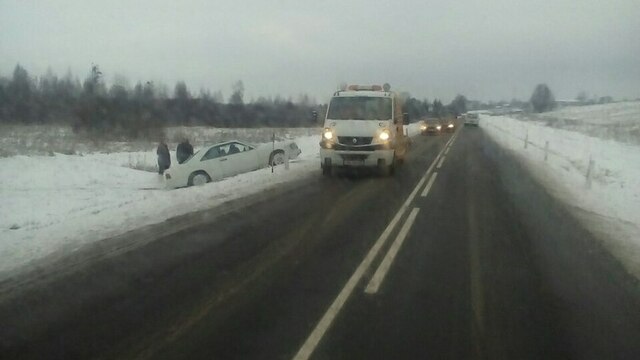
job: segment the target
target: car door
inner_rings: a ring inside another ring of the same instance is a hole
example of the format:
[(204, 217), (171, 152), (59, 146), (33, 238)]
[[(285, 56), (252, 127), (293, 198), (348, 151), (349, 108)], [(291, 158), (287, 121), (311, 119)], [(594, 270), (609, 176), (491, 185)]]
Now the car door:
[(223, 145), (220, 145), (211, 147), (200, 159), (199, 167), (206, 171), (212, 180), (218, 180), (228, 176), (225, 163), (227, 160), (225, 157), (226, 153), (223, 153)]
[(227, 159), (225, 164), (227, 176), (231, 176), (251, 171), (258, 168), (258, 158), (257, 151), (251, 146), (238, 142), (231, 142), (225, 146), (226, 154), (225, 158)]

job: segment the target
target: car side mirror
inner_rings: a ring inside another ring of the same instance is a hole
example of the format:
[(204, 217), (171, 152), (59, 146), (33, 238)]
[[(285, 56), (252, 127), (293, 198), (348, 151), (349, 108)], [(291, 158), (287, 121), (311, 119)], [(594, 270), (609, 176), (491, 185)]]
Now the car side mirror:
[(410, 121), (410, 118), (408, 113), (404, 113), (403, 116), (403, 123), (404, 125), (408, 125)]

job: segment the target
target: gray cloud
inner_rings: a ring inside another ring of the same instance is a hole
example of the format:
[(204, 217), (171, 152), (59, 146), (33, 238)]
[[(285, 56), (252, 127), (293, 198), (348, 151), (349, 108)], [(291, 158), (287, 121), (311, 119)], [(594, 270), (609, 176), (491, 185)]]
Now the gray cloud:
[(275, 95), (294, 96), (304, 92), (324, 101), (340, 82), (361, 83), (387, 82), (418, 97), (451, 99), (457, 92), (478, 99), (528, 98), (536, 83), (547, 82), (559, 98), (573, 98), (581, 89), (593, 94), (640, 98), (640, 43), (636, 38), (640, 31), (640, 2), (635, 0), (591, 1), (558, 0), (552, 1), (531, 0), (523, 1), (494, 0), (442, 1), (263, 1), (255, 0), (217, 2), (203, 1), (0, 1), (0, 73), (8, 76), (18, 61), (34, 74), (44, 73), (49, 66), (60, 75), (68, 69), (83, 78), (92, 62), (99, 64), (110, 80), (115, 74), (125, 75), (132, 82), (139, 80), (161, 81), (171, 87), (178, 80), (184, 80), (195, 93), (202, 87), (229, 93), (231, 84), (242, 78), (248, 97)]

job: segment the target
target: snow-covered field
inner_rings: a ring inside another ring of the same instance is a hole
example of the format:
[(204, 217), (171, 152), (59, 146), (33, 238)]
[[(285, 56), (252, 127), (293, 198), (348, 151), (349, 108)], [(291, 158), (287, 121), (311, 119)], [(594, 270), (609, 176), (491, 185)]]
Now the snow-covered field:
[(579, 132), (588, 135), (605, 139), (610, 139), (630, 144), (640, 145), (640, 101), (630, 101), (598, 105), (568, 107), (541, 114), (525, 114), (521, 117), (530, 120), (540, 121), (551, 127)]
[[(502, 116), (482, 116), (480, 125), (498, 144), (516, 154), (531, 171), (534, 176), (557, 198), (568, 204), (578, 218), (582, 220), (589, 230), (603, 240), (606, 247), (621, 260), (629, 272), (640, 278), (640, 165), (640, 146), (586, 135), (594, 124), (634, 123), (631, 119), (639, 108), (637, 104), (623, 103), (629, 111), (624, 116), (619, 112), (608, 118), (613, 104), (565, 109), (555, 112), (555, 117), (573, 115), (575, 119), (570, 130), (560, 129), (539, 121), (530, 121)], [(640, 118), (636, 118), (635, 127), (640, 123)]]
[[(13, 132), (3, 133), (0, 144), (22, 143), (20, 151), (29, 155), (19, 155), (0, 158), (0, 168), (2, 172), (0, 179), (0, 279), (28, 264), (56, 251), (73, 251), (85, 244), (112, 237), (143, 226), (161, 222), (173, 217), (217, 206), (231, 200), (257, 193), (269, 188), (319, 173), (318, 145), (321, 129), (230, 129), (184, 128), (168, 129), (169, 141), (176, 142), (187, 134), (196, 149), (204, 144), (230, 139), (238, 139), (255, 143), (268, 142), (275, 131), (277, 138), (293, 138), (301, 149), (303, 154), (291, 162), (289, 171), (283, 166), (275, 167), (274, 173), (268, 168), (236, 176), (202, 186), (168, 191), (164, 189), (162, 178), (156, 172), (155, 144), (148, 142), (95, 144), (82, 139), (65, 130), (48, 129), (63, 138), (75, 141), (73, 156), (54, 152), (68, 146), (54, 136), (48, 136), (43, 128), (15, 127)], [(408, 127), (411, 135), (418, 134), (417, 124)], [(51, 155), (40, 154), (52, 151)]]
[[(88, 137), (84, 135), (75, 134), (70, 126), (50, 125), (0, 125), (0, 157), (4, 157), (20, 155), (52, 155), (56, 153), (71, 155), (79, 155), (97, 153), (125, 153), (139, 152), (152, 155), (159, 139), (145, 140), (109, 139)], [(240, 128), (182, 127), (170, 127), (165, 129), (166, 139), (170, 149), (174, 149), (184, 137), (188, 137), (193, 145), (197, 147), (208, 144), (237, 139), (252, 143), (260, 143), (269, 142), (274, 134), (277, 139), (294, 138), (319, 134), (319, 128)]]

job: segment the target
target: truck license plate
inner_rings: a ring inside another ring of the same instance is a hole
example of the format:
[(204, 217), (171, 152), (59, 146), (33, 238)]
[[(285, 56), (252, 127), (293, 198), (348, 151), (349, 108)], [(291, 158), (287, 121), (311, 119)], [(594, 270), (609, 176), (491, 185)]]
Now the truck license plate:
[(364, 161), (362, 160), (344, 160), (344, 165), (347, 166), (362, 166), (364, 165)]

